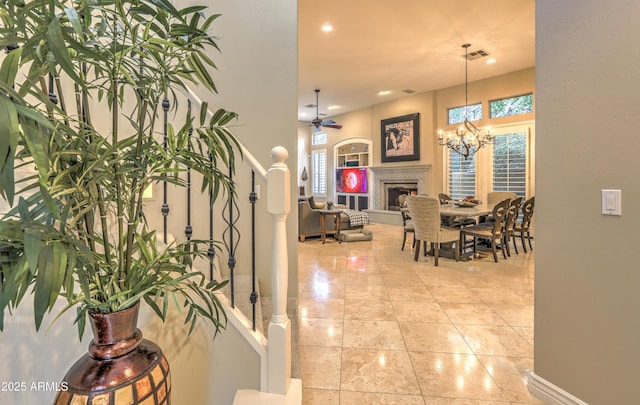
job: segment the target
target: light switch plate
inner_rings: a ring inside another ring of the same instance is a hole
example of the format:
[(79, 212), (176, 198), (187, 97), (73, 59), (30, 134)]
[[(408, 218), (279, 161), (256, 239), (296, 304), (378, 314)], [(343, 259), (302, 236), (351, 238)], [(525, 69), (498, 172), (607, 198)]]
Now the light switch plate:
[(621, 190), (603, 189), (602, 192), (602, 214), (607, 215), (614, 215), (618, 216), (622, 215), (621, 210)]

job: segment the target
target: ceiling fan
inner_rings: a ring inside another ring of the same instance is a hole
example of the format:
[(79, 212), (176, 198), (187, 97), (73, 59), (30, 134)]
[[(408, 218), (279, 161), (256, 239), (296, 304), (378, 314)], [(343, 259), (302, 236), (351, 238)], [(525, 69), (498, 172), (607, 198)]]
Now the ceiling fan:
[(318, 113), (319, 103), (318, 101), (320, 89), (315, 89), (316, 95), (316, 118), (311, 121), (311, 123), (315, 128), (318, 131), (323, 127), (338, 129), (342, 129), (342, 125), (337, 124), (334, 120), (329, 119), (324, 121), (319, 118), (319, 111)]

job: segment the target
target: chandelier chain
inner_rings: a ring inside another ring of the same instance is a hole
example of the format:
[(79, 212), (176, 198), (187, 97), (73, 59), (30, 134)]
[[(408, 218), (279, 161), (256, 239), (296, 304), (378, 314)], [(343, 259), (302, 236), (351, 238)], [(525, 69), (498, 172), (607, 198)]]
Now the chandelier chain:
[(467, 159), (469, 155), (476, 153), (480, 149), (487, 144), (493, 143), (494, 139), (490, 131), (485, 135), (481, 135), (480, 130), (470, 121), (468, 111), (469, 107), (468, 102), (468, 49), (471, 45), (467, 43), (462, 45), (465, 50), (465, 97), (464, 120), (461, 126), (456, 130), (454, 134), (446, 134), (441, 130), (438, 131), (438, 143), (458, 153)]

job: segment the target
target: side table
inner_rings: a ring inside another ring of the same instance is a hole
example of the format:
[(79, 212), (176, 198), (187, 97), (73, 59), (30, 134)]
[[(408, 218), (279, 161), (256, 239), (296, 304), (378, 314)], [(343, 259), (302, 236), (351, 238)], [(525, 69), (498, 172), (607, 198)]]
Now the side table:
[[(340, 230), (342, 222), (341, 213), (343, 213), (339, 210), (320, 210), (320, 223), (322, 231), (322, 243), (324, 244), (326, 240), (327, 233), (336, 235), (336, 238), (340, 244), (341, 243), (340, 236)], [(335, 229), (327, 231), (326, 226), (326, 217), (333, 217), (335, 220)]]

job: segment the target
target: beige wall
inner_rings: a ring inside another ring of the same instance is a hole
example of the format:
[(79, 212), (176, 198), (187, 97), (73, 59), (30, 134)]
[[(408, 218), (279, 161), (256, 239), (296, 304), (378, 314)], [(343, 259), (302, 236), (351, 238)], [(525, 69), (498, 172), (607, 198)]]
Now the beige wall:
[[(287, 222), (289, 265), (289, 297), (297, 297), (297, 207), (295, 203), (297, 194), (297, 77), (297, 0), (287, 0), (272, 2), (254, 0), (239, 2), (226, 0), (214, 3), (210, 6), (223, 14), (219, 30), (222, 51), (217, 78), (219, 96), (212, 95), (212, 100), (239, 113), (240, 118), (234, 132), (266, 169), (271, 165), (270, 152), (275, 145), (285, 146), (289, 153), (287, 163), (291, 171), (291, 210)], [(258, 238), (258, 265), (261, 276), (261, 294), (271, 296), (271, 281), (267, 264), (271, 256), (271, 230), (271, 215), (260, 214), (257, 219), (256, 228), (259, 235), (266, 235)], [(241, 263), (248, 268), (250, 245), (248, 192), (241, 195), (244, 236), (239, 252)], [(266, 212), (266, 187), (262, 185), (262, 198), (258, 203), (257, 212)], [(250, 175), (247, 170), (239, 170), (238, 177), (240, 183), (248, 186)]]
[[(375, 105), (371, 107), (332, 117), (336, 121), (343, 125), (343, 129), (322, 129), (328, 133), (328, 144), (312, 148), (326, 148), (328, 153), (328, 167), (331, 174), (334, 166), (333, 145), (345, 139), (359, 137), (371, 139), (373, 143), (370, 160), (372, 166), (381, 166), (380, 150), (381, 146), (380, 120), (418, 112), (420, 116), (420, 161), (411, 162), (385, 163), (385, 166), (401, 166), (413, 164), (431, 164), (428, 194), (436, 194), (445, 190), (443, 167), (443, 148), (437, 142), (437, 130), (441, 128), (445, 130), (454, 130), (455, 126), (447, 126), (447, 108), (463, 106), (465, 101), (464, 85), (449, 88), (406, 96), (396, 100)], [(534, 118), (534, 113), (512, 117), (505, 117), (497, 119), (489, 119), (488, 104), (490, 100), (526, 94), (534, 91), (535, 83), (535, 67), (475, 82), (469, 83), (469, 104), (483, 101), (483, 120), (479, 122), (479, 127), (507, 125), (525, 121), (532, 122)], [(334, 188), (333, 176), (328, 175), (329, 199)], [(308, 137), (313, 130), (309, 129)]]
[[(537, 212), (535, 282), (535, 374), (590, 404), (636, 404), (640, 395), (638, 366), (640, 333), (640, 302), (637, 246), (638, 236), (640, 189), (636, 172), (640, 139), (636, 132), (640, 122), (637, 93), (640, 76), (640, 54), (638, 50), (640, 3), (629, 1), (620, 2), (536, 0), (537, 113), (536, 118)], [(622, 217), (601, 215), (601, 189), (622, 189)]]
[[(289, 269), (289, 297), (297, 297), (297, 204), (299, 159), (297, 124), (297, 2), (293, 0), (274, 2), (251, 1), (242, 5), (232, 1), (220, 1), (209, 7), (223, 15), (215, 22), (212, 34), (218, 36), (221, 53), (212, 55), (218, 69), (213, 75), (219, 94), (210, 94), (193, 89), (204, 100), (209, 102), (210, 109), (224, 108), (239, 113), (239, 119), (231, 124), (233, 133), (267, 170), (271, 164), (270, 151), (275, 146), (284, 146), (289, 152), (287, 163), (291, 172), (291, 210), (287, 222)], [(251, 175), (249, 168), (238, 158), (235, 175), (240, 213), (238, 225), (240, 240), (237, 250), (235, 272), (247, 274), (251, 271), (251, 210), (249, 202)], [(270, 264), (271, 260), (271, 217), (266, 211), (267, 193), (266, 184), (256, 176), (256, 184), (260, 187), (261, 197), (256, 204), (256, 231), (257, 271), (260, 277), (260, 293), (264, 296), (271, 296)], [(169, 221), (171, 232), (178, 238), (184, 238), (184, 224), (186, 197), (182, 192), (170, 194), (173, 199)], [(194, 213), (194, 238), (208, 238), (208, 207)], [(222, 200), (216, 204), (215, 240), (222, 240), (225, 225), (221, 218)], [(148, 204), (150, 214), (160, 221), (160, 187), (156, 187), (157, 200)], [(181, 0), (185, 4), (198, 2), (193, 0)], [(227, 257), (223, 256), (222, 261), (226, 268)], [(200, 206), (207, 207), (204, 197)]]

